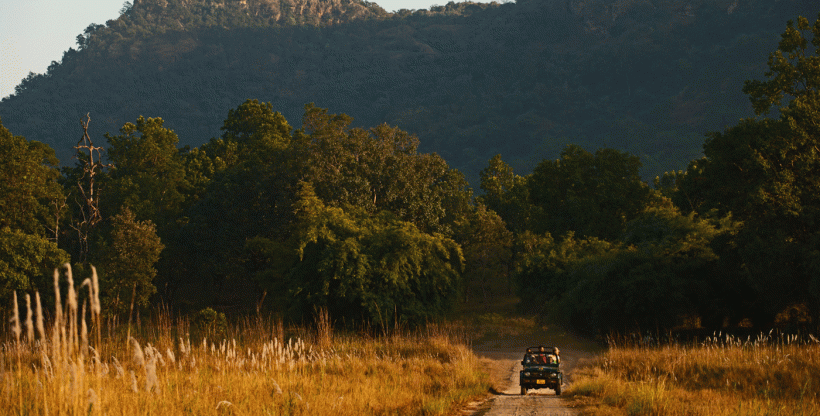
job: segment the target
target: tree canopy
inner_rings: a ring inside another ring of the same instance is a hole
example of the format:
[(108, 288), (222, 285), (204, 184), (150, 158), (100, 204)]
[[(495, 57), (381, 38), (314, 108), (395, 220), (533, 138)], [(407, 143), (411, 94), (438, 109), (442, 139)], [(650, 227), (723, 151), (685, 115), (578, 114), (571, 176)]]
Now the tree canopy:
[[(10, 310), (13, 292), (18, 291), (32, 293), (36, 291), (43, 293), (45, 299), (53, 298), (52, 290), (53, 286), (52, 271), (70, 260), (68, 253), (58, 247), (56, 243), (35, 235), (28, 234), (20, 230), (13, 230), (8, 227), (3, 227), (0, 231), (0, 313)], [(46, 302), (47, 306), (52, 302)]]
[(58, 247), (66, 200), (63, 190), (58, 181), (60, 173), (57, 169), (58, 162), (52, 149), (45, 144), (14, 135), (0, 123), (0, 273), (0, 312), (6, 311), (10, 304), (13, 291), (44, 291), (51, 286), (50, 279), (51, 271), (69, 260), (68, 254)]
[(311, 313), (312, 308), (325, 306), (336, 319), (361, 320), (386, 325), (397, 319), (403, 322), (417, 324), (439, 317), (451, 308), (461, 288), (461, 273), (464, 261), (459, 244), (440, 234), (426, 234), (411, 223), (401, 220), (385, 210), (373, 216), (358, 207), (337, 208), (324, 205), (314, 193), (309, 184), (302, 182), (296, 206), (297, 214), (296, 233), (284, 250), (294, 251), (298, 256), (275, 250), (259, 250), (272, 245), (264, 240), (255, 240), (249, 249), (255, 250), (265, 259), (265, 263), (274, 263), (281, 258), (291, 258), (292, 264), (288, 267), (262, 268), (256, 276), (269, 292), (285, 299), (290, 309), (299, 317)]
[(108, 143), (107, 156), (112, 168), (105, 184), (106, 196), (102, 201), (104, 208), (110, 212), (117, 212), (121, 206), (128, 207), (139, 218), (163, 225), (173, 224), (186, 204), (186, 191), (189, 186), (182, 158), (177, 147), (178, 141), (177, 135), (171, 130), (164, 127), (162, 118), (145, 118), (140, 115), (135, 124), (129, 122), (122, 126), (118, 135), (105, 134)]
[[(814, 26), (802, 17), (787, 26), (763, 80), (749, 80), (744, 88), (758, 116), (706, 135), (702, 158), (691, 161), (686, 171), (674, 171), (654, 180), (654, 188), (640, 178), (643, 157), (622, 150), (588, 145), (581, 137), (554, 158), (540, 159), (528, 174), (496, 154), (479, 174), (482, 194), (474, 197), (465, 177), (439, 154), (422, 152), (419, 137), (392, 124), (358, 127), (351, 116), (306, 104), (299, 128), (293, 128), (273, 103), (247, 99), (226, 113), (220, 134), (199, 147), (179, 146), (183, 139), (160, 118), (142, 117), (122, 125), (118, 134), (106, 134), (108, 149), (93, 147), (86, 117), (75, 166), (57, 172), (53, 151), (46, 145), (16, 136), (0, 125), (1, 170), (0, 199), (5, 208), (0, 214), (0, 292), (37, 290), (47, 284), (47, 271), (74, 254), (78, 271), (87, 271), (88, 262), (99, 267), (104, 299), (113, 313), (121, 313), (133, 293), (138, 308), (162, 301), (184, 312), (202, 310), (201, 317), (262, 310), (298, 321), (324, 307), (339, 325), (420, 323), (442, 318), (460, 302), (487, 302), (513, 292), (521, 299), (520, 310), (596, 335), (614, 331), (758, 328), (817, 329), (820, 319), (820, 143), (817, 57), (820, 16)], [(626, 118), (618, 124), (639, 141), (642, 127)], [(91, 28), (85, 48), (94, 49), (98, 28)], [(307, 37), (322, 37), (319, 31), (303, 33)]]
[(120, 314), (127, 312), (133, 297), (133, 301), (138, 308), (148, 306), (150, 297), (157, 291), (154, 281), (157, 272), (155, 266), (164, 247), (157, 235), (154, 223), (149, 220), (138, 221), (132, 211), (126, 205), (121, 212), (110, 219), (109, 234), (95, 259), (100, 273), (102, 299), (107, 313)]
[(35, 141), (30, 141), (21, 136), (15, 136), (0, 123), (0, 204), (3, 208), (0, 212), (0, 228), (7, 227), (43, 237), (49, 236), (54, 240), (59, 218), (55, 217), (55, 202), (59, 207), (65, 200), (62, 189), (57, 181), (59, 176), (58, 161), (53, 150), (48, 145)]
[(597, 237), (607, 239), (617, 238), (621, 234), (626, 223), (636, 217), (647, 203), (652, 195), (649, 188), (639, 177), (640, 161), (638, 157), (612, 149), (599, 149), (593, 154), (575, 145), (569, 145), (561, 154), (560, 159), (553, 161), (544, 160), (538, 164), (528, 178), (529, 200), (543, 211), (543, 216), (536, 229), (541, 232), (547, 231), (558, 236), (572, 230), (580, 236)]
[(746, 299), (736, 305), (737, 315), (747, 316), (761, 326), (771, 325), (785, 308), (798, 304), (808, 305), (816, 319), (820, 319), (820, 294), (816, 272), (817, 244), (820, 239), (814, 226), (820, 219), (820, 137), (818, 127), (820, 74), (815, 70), (818, 65), (817, 46), (820, 41), (820, 18), (811, 26), (805, 17), (799, 17), (796, 27), (790, 20), (777, 49), (769, 58), (765, 81), (753, 80), (746, 82), (744, 89), (759, 115), (766, 113), (773, 107), (778, 107), (780, 115), (776, 118), (746, 119), (722, 132), (711, 133), (704, 145), (705, 158), (693, 164), (679, 180), (677, 200), (695, 201), (690, 207), (703, 215), (713, 209), (722, 214), (730, 214), (744, 224), (735, 238), (720, 249), (730, 279), (740, 286), (752, 289)]

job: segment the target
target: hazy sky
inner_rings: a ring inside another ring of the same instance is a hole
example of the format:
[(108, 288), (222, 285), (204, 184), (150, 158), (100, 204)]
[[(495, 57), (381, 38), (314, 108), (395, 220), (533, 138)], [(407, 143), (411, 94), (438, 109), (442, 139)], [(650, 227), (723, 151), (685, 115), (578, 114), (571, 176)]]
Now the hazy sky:
[[(52, 61), (60, 61), (64, 52), (70, 47), (76, 47), (76, 38), (90, 23), (103, 24), (108, 20), (117, 18), (125, 0), (0, 0), (0, 98), (10, 95), (17, 84), (31, 72), (44, 73)], [(389, 12), (404, 8), (409, 9), (426, 9), (435, 4), (444, 5), (450, 0), (382, 0), (375, 2)]]

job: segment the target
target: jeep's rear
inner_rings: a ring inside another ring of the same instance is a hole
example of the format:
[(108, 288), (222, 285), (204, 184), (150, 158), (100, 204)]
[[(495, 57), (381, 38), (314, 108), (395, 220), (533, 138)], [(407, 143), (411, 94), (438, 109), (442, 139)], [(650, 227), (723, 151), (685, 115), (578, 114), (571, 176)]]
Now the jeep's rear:
[(563, 376), (560, 370), (560, 360), (557, 348), (551, 347), (538, 346), (528, 348), (521, 363), (523, 368), (520, 373), (520, 380), (521, 394), (525, 395), (528, 389), (534, 389), (549, 388), (554, 390), (557, 396), (561, 394), (561, 385), (563, 381)]

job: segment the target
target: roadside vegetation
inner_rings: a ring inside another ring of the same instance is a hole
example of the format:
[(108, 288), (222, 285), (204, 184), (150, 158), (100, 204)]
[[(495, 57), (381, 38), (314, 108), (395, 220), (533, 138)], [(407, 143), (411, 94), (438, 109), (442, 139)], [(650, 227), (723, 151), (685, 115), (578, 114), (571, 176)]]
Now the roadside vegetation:
[(820, 340), (810, 337), (760, 335), (756, 338), (739, 339), (730, 335), (716, 334), (702, 342), (689, 344), (675, 343), (667, 345), (642, 345), (636, 342), (623, 344), (611, 342), (608, 351), (581, 365), (574, 373), (574, 382), (566, 394), (584, 407), (583, 415), (655, 415), (660, 416), (695, 415), (814, 415), (820, 413)]
[[(566, 286), (552, 297), (576, 309), (575, 323), (629, 333), (629, 328), (658, 327), (667, 330), (684, 327), (698, 331), (724, 328), (702, 342), (660, 344), (640, 337), (631, 343), (610, 339), (608, 350), (578, 370), (569, 393), (592, 415), (811, 415), (820, 413), (820, 341), (816, 337), (819, 321), (817, 296), (817, 233), (812, 226), (820, 202), (815, 196), (820, 173), (817, 114), (818, 100), (817, 49), (820, 45), (820, 18), (813, 23), (802, 17), (788, 23), (777, 50), (769, 56), (767, 81), (747, 81), (744, 88), (759, 118), (743, 120), (737, 125), (709, 135), (704, 147), (705, 158), (691, 163), (687, 171), (669, 175), (658, 180), (676, 206), (692, 222), (666, 221), (678, 225), (663, 232), (662, 221), (632, 223), (630, 235), (656, 235), (657, 245), (636, 244), (626, 250), (589, 240), (583, 246), (567, 239), (562, 246), (581, 246), (579, 258), (561, 263), (549, 256), (541, 264), (551, 264), (552, 281)], [(601, 291), (589, 290), (603, 283), (608, 288), (637, 287), (646, 294), (644, 303), (622, 298), (623, 290), (614, 290), (615, 296), (603, 297)], [(764, 335), (741, 338), (730, 334), (752, 328)], [(721, 217), (721, 223), (697, 223)], [(779, 118), (766, 117), (777, 109)]]
[[(73, 166), (60, 169), (53, 149), (0, 128), (0, 290), (0, 315), (11, 318), (11, 329), (1, 328), (0, 404), (16, 413), (131, 413), (344, 414), (443, 414), (491, 386), (468, 347), (470, 339), (490, 347), (502, 337), (517, 348), (572, 339), (539, 336), (549, 328), (570, 328), (602, 343), (609, 333), (630, 333), (653, 327), (659, 334), (685, 327), (701, 333), (747, 331), (817, 334), (820, 329), (820, 102), (820, 20), (789, 22), (763, 81), (748, 81), (744, 88), (758, 117), (707, 135), (702, 158), (649, 184), (640, 179), (640, 157), (619, 150), (568, 145), (556, 160), (541, 160), (531, 173), (520, 176), (497, 154), (480, 173), (482, 194), (475, 196), (464, 175), (438, 154), (420, 152), (420, 139), (394, 126), (354, 127), (353, 118), (308, 103), (298, 129), (270, 104), (250, 99), (229, 111), (220, 135), (197, 148), (179, 147), (179, 137), (158, 118), (139, 117), (95, 145), (85, 116)], [(630, 414), (747, 413), (747, 407), (770, 412), (814, 412), (818, 385), (815, 339), (767, 337), (742, 341), (722, 336), (700, 344), (647, 347), (618, 344), (587, 367), (574, 395), (602, 401), (589, 408)], [(70, 279), (49, 278), (55, 266), (72, 263), (79, 290)], [(457, 330), (430, 324), (459, 318), (468, 324)], [(535, 319), (510, 319), (521, 312)], [(43, 309), (56, 311), (44, 320)]]
[(137, 415), (158, 414), (294, 415), (307, 414), (362, 415), (445, 415), (477, 396), (487, 393), (488, 385), (476, 358), (465, 344), (464, 331), (452, 326), (430, 324), (417, 330), (383, 329), (375, 333), (334, 334), (326, 310), (316, 313), (316, 326), (286, 327), (277, 319), (247, 319), (232, 325), (224, 325), (224, 315), (174, 320), (167, 312), (159, 311), (153, 319), (141, 325), (111, 325), (101, 320), (92, 279), (83, 282), (79, 288), (92, 288), (88, 299), (79, 299), (72, 283), (63, 296), (66, 300), (64, 312), (59, 302), (53, 319), (45, 323), (38, 296), (27, 300), (27, 315), (13, 315), (10, 336), (0, 347), (0, 407), (6, 415), (72, 414), (77, 415), (121, 414)]

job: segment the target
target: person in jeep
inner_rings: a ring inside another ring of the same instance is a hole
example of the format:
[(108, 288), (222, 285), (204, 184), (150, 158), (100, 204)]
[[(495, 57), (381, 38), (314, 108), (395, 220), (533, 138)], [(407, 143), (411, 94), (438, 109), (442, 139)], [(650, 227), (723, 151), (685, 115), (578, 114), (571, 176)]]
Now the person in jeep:
[(528, 348), (521, 363), (523, 368), (520, 373), (520, 380), (521, 394), (525, 395), (528, 389), (532, 389), (549, 388), (554, 390), (557, 396), (561, 394), (561, 385), (563, 381), (563, 375), (559, 368), (560, 364), (560, 357), (558, 348), (552, 347), (537, 346)]

